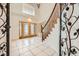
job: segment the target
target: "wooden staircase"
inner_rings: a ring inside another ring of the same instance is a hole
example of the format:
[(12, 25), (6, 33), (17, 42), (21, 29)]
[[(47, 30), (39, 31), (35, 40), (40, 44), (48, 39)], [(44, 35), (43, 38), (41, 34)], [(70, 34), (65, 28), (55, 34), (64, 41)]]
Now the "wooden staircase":
[(50, 31), (53, 30), (51, 29), (55, 27), (55, 24), (57, 24), (57, 18), (61, 17), (60, 16), (60, 4), (58, 4), (56, 3), (50, 16), (48, 20), (44, 26), (41, 25), (42, 38), (42, 41), (44, 41), (48, 35), (49, 33), (50, 35)]

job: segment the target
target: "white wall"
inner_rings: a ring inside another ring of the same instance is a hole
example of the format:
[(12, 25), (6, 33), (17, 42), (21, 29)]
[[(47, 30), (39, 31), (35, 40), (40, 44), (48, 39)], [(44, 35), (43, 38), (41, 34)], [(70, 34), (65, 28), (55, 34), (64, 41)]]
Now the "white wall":
[[(19, 20), (21, 17), (17, 15), (13, 14), (10, 12), (10, 27), (11, 25), (10, 32), (10, 39), (12, 40), (20, 38), (19, 37)], [(11, 8), (10, 10), (12, 10)]]
[(55, 4), (53, 3), (42, 3), (40, 4), (39, 13), (40, 11), (39, 16), (40, 14), (39, 18), (41, 22), (44, 21), (45, 23), (48, 19), (53, 9)]

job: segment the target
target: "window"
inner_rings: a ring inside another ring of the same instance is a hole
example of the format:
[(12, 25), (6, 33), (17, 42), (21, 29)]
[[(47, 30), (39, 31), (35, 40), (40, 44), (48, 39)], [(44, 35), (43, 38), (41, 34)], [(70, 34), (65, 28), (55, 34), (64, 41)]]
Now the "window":
[(32, 6), (25, 4), (23, 4), (23, 13), (30, 15), (35, 16), (35, 10)]
[[(20, 21), (20, 27), (19, 25), (20, 29), (19, 32), (20, 30), (20, 35), (19, 36), (20, 38), (24, 38), (36, 36), (35, 30), (36, 24), (34, 23), (30, 23), (30, 27), (28, 23), (29, 22), (24, 22)], [(29, 35), (29, 33), (30, 33), (30, 34)]]
[(24, 35), (28, 35), (28, 24), (26, 23), (24, 23)]
[(24, 10), (23, 9), (23, 13), (34, 16), (35, 15), (35, 11), (33, 9), (27, 8)]

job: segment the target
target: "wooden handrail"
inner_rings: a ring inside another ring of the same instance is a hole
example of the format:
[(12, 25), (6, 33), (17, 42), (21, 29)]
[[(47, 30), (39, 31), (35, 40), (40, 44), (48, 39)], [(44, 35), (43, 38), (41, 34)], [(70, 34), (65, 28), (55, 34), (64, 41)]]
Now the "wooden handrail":
[(42, 31), (44, 29), (49, 22), (51, 17), (52, 17), (53, 14), (57, 5), (57, 3), (55, 3), (55, 5), (51, 14), (48, 20), (44, 26), (44, 28), (42, 25)]
[(55, 25), (53, 25), (57, 23), (57, 19), (59, 16), (59, 4), (56, 3), (54, 6), (54, 7), (51, 13), (49, 18), (43, 27), (41, 24), (41, 29), (42, 37), (42, 41), (45, 40), (45, 39), (48, 35), (52, 29), (52, 27), (56, 26)]

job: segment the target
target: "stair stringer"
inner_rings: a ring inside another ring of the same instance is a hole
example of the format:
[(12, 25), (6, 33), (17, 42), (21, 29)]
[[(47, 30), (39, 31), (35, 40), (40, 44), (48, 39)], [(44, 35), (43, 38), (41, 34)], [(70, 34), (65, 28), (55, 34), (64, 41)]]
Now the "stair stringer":
[(47, 46), (49, 46), (55, 50), (56, 52), (55, 56), (56, 55), (59, 55), (59, 38), (60, 30), (59, 32), (60, 28), (60, 19), (58, 17), (57, 21), (57, 25), (56, 23), (54, 29), (53, 27), (51, 32), (50, 30), (50, 33), (46, 39), (45, 39)]

